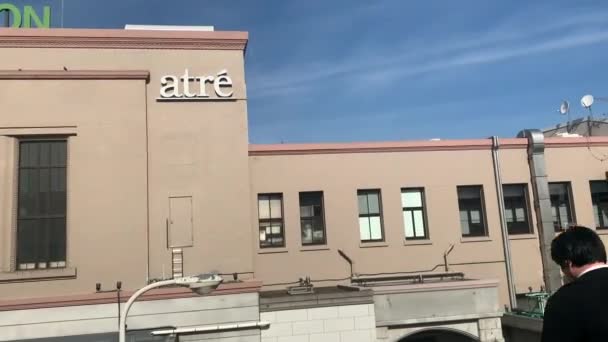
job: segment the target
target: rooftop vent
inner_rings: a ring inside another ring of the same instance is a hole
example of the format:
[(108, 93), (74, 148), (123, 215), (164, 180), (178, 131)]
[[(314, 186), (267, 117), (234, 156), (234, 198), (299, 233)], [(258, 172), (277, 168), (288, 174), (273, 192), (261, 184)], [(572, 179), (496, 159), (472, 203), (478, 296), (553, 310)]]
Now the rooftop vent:
[(306, 294), (310, 294), (314, 293), (313, 285), (312, 285), (310, 277), (306, 277), (305, 279), (300, 278), (299, 283), (299, 285), (293, 286), (288, 287), (287, 290), (288, 294), (293, 295)]

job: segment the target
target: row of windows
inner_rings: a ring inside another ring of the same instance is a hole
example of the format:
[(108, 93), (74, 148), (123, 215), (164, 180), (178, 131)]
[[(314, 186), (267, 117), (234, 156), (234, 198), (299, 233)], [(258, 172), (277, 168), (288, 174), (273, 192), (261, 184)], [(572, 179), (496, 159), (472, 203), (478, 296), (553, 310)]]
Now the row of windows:
[[(483, 187), (479, 185), (469, 185), (467, 186), (457, 186), (457, 193), (462, 237), (479, 237), (488, 235)], [(285, 247), (283, 211), (283, 198), (281, 193), (258, 195), (259, 221), (259, 235), (260, 247)], [(301, 192), (299, 196), (302, 245), (313, 245), (326, 244), (326, 235), (323, 200), (323, 192)], [(528, 190), (526, 184), (504, 184), (503, 190), (505, 217), (509, 234), (533, 234), (531, 220)], [(358, 190), (359, 233), (361, 242), (377, 242), (384, 241), (381, 192), (377, 189), (370, 190)], [(404, 232), (406, 240), (429, 239), (424, 188), (404, 188), (401, 192), (401, 201), (403, 214)], [(574, 209), (571, 200), (571, 186), (569, 182), (549, 183), (551, 207), (555, 232), (560, 231), (575, 222)], [(591, 181), (590, 184), (595, 221), (598, 229), (608, 229), (608, 181)]]
[[(17, 268), (22, 269), (37, 269), (66, 267), (66, 193), (67, 141), (63, 139), (23, 140), (19, 142), (17, 226)], [(262, 194), (258, 195), (259, 231), (260, 247), (276, 247), (285, 245), (283, 209), (283, 198), (280, 194)], [(457, 193), (462, 237), (487, 236), (487, 227), (482, 186), (457, 186)], [(301, 240), (303, 245), (327, 244), (324, 212), (323, 191), (299, 193)], [(405, 239), (429, 239), (424, 188), (404, 188), (401, 193), (401, 200)], [(384, 241), (381, 194), (379, 190), (358, 190), (359, 231), (361, 242)], [(504, 185), (505, 218), (509, 234), (521, 234), (532, 233), (527, 186), (523, 184)], [(575, 221), (575, 212), (571, 200), (571, 187), (569, 182), (549, 183), (552, 212), (555, 230), (559, 231)], [(608, 181), (590, 181), (591, 194), (596, 225), (598, 229), (608, 229)]]

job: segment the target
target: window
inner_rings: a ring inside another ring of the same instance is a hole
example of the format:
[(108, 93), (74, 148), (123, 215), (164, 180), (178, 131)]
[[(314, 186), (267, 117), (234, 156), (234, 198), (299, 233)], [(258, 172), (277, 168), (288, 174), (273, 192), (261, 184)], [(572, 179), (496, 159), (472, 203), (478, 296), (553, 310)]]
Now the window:
[(483, 202), (483, 190), (482, 186), (458, 186), (457, 188), (459, 209), (462, 234), (463, 237), (487, 236), (487, 232), (485, 224), (485, 216)]
[(574, 211), (570, 199), (571, 187), (569, 182), (563, 182), (559, 183), (549, 183), (550, 196), (554, 228), (556, 232), (560, 231), (565, 229), (573, 223)]
[(259, 194), (258, 199), (259, 227), (259, 235), (260, 247), (285, 247), (284, 234), (282, 194)]
[(375, 242), (384, 241), (383, 234), (381, 210), (382, 211), (381, 205), (380, 190), (358, 190), (359, 219), (360, 237), (362, 242)]
[(608, 181), (592, 181), (590, 182), (592, 201), (596, 226), (597, 229), (608, 229)]
[(402, 189), (401, 194), (405, 234), (406, 240), (421, 239), (427, 239), (426, 220), (424, 209), (424, 188), (409, 188), (407, 189)]
[(302, 192), (299, 194), (300, 206), (300, 219), (301, 223), (302, 245), (317, 245), (326, 243), (324, 219), (323, 206), (323, 192)]
[(66, 186), (67, 140), (24, 140), (19, 143), (17, 236), (17, 268), (21, 270), (55, 268), (66, 267)]
[(507, 230), (510, 235), (523, 234), (529, 234), (533, 233), (528, 215), (527, 185), (523, 184), (511, 184), (507, 185), (503, 185), (503, 191), (505, 211), (505, 219), (507, 223)]

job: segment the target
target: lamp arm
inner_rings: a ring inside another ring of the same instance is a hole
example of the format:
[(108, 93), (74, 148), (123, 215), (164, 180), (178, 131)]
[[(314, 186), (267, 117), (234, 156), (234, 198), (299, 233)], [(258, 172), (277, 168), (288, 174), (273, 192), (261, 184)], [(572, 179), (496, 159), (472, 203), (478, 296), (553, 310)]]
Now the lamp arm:
[(129, 310), (131, 306), (139, 296), (148, 291), (152, 289), (164, 286), (176, 284), (176, 279), (169, 279), (171, 280), (166, 280), (153, 283), (146, 286), (135, 292), (129, 299), (125, 305), (122, 314), (120, 318), (119, 329), (119, 342), (125, 342), (126, 338), (126, 320)]

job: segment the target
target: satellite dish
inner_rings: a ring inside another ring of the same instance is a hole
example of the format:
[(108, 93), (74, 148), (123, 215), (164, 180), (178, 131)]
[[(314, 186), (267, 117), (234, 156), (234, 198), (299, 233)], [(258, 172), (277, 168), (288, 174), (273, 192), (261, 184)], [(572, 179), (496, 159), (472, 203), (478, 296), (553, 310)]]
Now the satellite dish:
[(562, 115), (563, 115), (569, 112), (569, 102), (564, 100), (561, 104), (560, 106), (560, 110), (559, 110)]
[(581, 104), (584, 108), (588, 108), (587, 109), (591, 107), (594, 101), (594, 97), (591, 95), (586, 95), (581, 98)]

